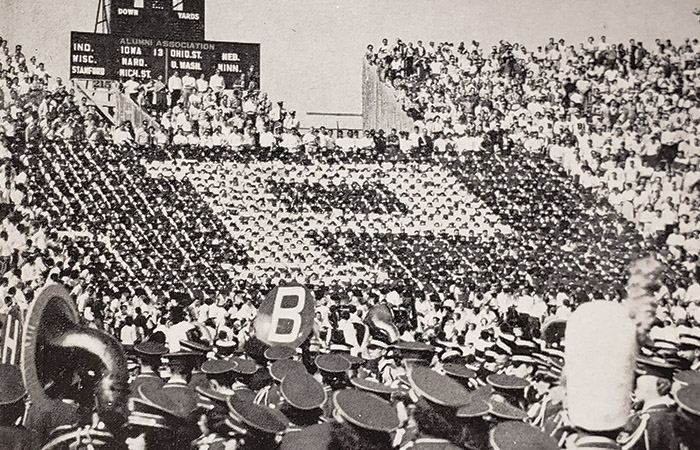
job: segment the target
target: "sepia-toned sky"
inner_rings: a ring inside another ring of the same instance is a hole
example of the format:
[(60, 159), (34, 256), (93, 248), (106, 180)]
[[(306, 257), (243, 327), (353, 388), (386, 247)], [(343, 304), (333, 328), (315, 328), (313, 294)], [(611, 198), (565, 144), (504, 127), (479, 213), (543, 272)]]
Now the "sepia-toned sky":
[[(289, 107), (303, 114), (309, 111), (334, 112), (361, 112), (361, 58), (367, 43), (379, 43), (383, 37), (408, 40), (468, 42), (474, 38), (489, 46), (501, 39), (521, 42), (531, 47), (545, 44), (549, 37), (563, 38), (570, 42), (580, 42), (588, 36), (605, 34), (610, 42), (626, 42), (631, 37), (651, 43), (657, 37), (679, 40), (700, 37), (700, 24), (692, 12), (695, 7), (700, 7), (700, 1), (679, 0), (344, 0), (206, 0), (206, 39), (261, 43), (262, 88), (271, 94), (272, 100), (284, 100)], [(0, 36), (25, 46), (25, 55), (37, 54), (53, 72), (66, 77), (68, 73), (70, 31), (93, 31), (98, 0), (0, 0)]]

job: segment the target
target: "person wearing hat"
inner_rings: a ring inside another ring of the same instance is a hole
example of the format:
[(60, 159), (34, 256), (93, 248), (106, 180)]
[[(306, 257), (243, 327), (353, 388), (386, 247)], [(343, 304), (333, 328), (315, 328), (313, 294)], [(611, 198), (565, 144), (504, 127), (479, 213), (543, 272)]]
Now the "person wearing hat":
[(674, 420), (674, 429), (681, 448), (689, 450), (700, 450), (700, 385), (689, 385), (681, 388), (676, 393), (674, 397), (678, 406), (677, 414)]
[[(231, 388), (234, 390), (241, 388), (251, 387), (253, 384), (254, 378), (259, 372), (259, 366), (253, 360), (239, 357), (234, 357), (229, 360), (236, 363), (232, 373), (232, 383)], [(268, 375), (268, 381), (269, 379), (269, 373)]]
[(264, 352), (264, 357), (268, 362), (273, 363), (278, 360), (291, 359), (297, 354), (294, 348), (287, 346), (278, 345), (268, 347)]
[(399, 388), (381, 383), (375, 379), (369, 378), (351, 377), (350, 382), (354, 388), (376, 395), (388, 401), (391, 401), (393, 396), (399, 392)]
[(510, 375), (500, 374), (492, 374), (487, 377), (487, 383), (493, 387), (494, 387), (495, 391), (513, 405), (523, 409), (526, 407), (525, 402), (525, 390), (530, 386), (530, 382), (522, 378)]
[(204, 343), (190, 340), (180, 340), (180, 346), (183, 352), (189, 352), (193, 353), (192, 359), (194, 364), (190, 373), (188, 383), (190, 387), (195, 388), (198, 386), (205, 386), (207, 383), (207, 375), (201, 371), (201, 366), (207, 359), (207, 353), (212, 350), (212, 347)]
[(687, 367), (692, 370), (700, 371), (700, 332), (692, 330), (679, 334), (680, 344), (677, 352), (677, 356), (686, 363)]
[[(199, 352), (192, 352), (183, 351), (175, 353), (168, 354), (169, 363), (172, 373), (170, 378), (160, 389), (164, 395), (168, 396), (175, 401), (189, 405), (199, 405), (203, 402), (200, 401), (196, 391), (190, 383), (191, 381), (192, 371), (201, 355)], [(208, 386), (208, 380), (206, 380), (206, 374), (203, 374), (205, 380), (201, 385)], [(150, 389), (154, 386), (148, 386)]]
[(276, 360), (270, 365), (268, 369), (273, 382), (259, 390), (256, 396), (256, 403), (263, 404), (273, 408), (277, 408), (281, 404), (283, 399), (280, 390), (280, 386), (284, 379), (290, 374), (298, 372), (302, 373), (306, 373), (305, 367), (301, 361), (286, 358)]
[(162, 415), (134, 410), (129, 415), (127, 422), (124, 426), (124, 442), (128, 450), (145, 450), (163, 448), (173, 446), (176, 444), (172, 439), (173, 435), (171, 429), (167, 426), (166, 418)]
[(210, 391), (226, 396), (234, 394), (233, 385), (233, 373), (237, 366), (237, 362), (229, 360), (207, 360), (201, 365), (201, 370), (205, 375), (208, 381), (208, 385), (198, 386), (195, 388), (199, 393), (203, 390)]
[(423, 366), (413, 366), (408, 375), (411, 388), (411, 395), (416, 398), (413, 418), (417, 428), (407, 429), (403, 439), (403, 447), (407, 448), (419, 444), (425, 440), (438, 440), (467, 448), (486, 449), (487, 436), (488, 428), (482, 417), (489, 412), (489, 406), (487, 402), (471, 395), (464, 386), (454, 379)]
[(18, 420), (23, 417), (25, 412), (25, 401), (27, 394), (22, 378), (21, 370), (16, 366), (8, 364), (0, 364), (0, 440), (3, 449), (14, 450), (34, 450), (39, 448), (39, 436), (35, 432), (25, 428), (21, 425), (17, 425)]
[(673, 419), (676, 413), (670, 394), (672, 386), (672, 370), (673, 366), (662, 359), (639, 357), (638, 362), (642, 373), (636, 380), (636, 386), (634, 392), (634, 400), (639, 404), (640, 408), (628, 421), (618, 440), (622, 445), (624, 450), (643, 450), (664, 449), (675, 450), (679, 448), (678, 442), (673, 427)]
[(322, 408), (327, 399), (327, 394), (321, 383), (317, 381), (314, 377), (303, 371), (293, 371), (285, 376), (280, 385), (280, 393), (283, 399), (279, 406), (280, 411), (289, 419), (291, 426), (300, 428), (316, 424), (321, 423), (324, 412)]
[(247, 377), (247, 384), (251, 389), (256, 390), (262, 389), (273, 381), (268, 370), (268, 366), (271, 360), (265, 357), (265, 353), (270, 347), (266, 344), (254, 336), (253, 336), (245, 342), (245, 354), (251, 358), (248, 363), (244, 364), (246, 369), (250, 367), (250, 362), (256, 362), (255, 366), (256, 372)]
[(519, 450), (525, 448), (543, 450), (557, 450), (559, 447), (556, 440), (547, 435), (537, 428), (531, 425), (521, 422), (509, 421), (497, 424), (490, 432), (489, 437), (490, 448), (494, 450)]
[(322, 344), (319, 333), (319, 326), (318, 321), (314, 321), (314, 329), (311, 335), (304, 342), (300, 344), (301, 354), (301, 360), (305, 366), (308, 373), (312, 374), (316, 373), (317, 369), (315, 363), (315, 359), (321, 351), (321, 346)]
[(357, 375), (360, 372), (364, 373), (367, 371), (361, 370), (364, 365), (367, 361), (363, 357), (351, 355), (350, 353), (341, 353), (341, 356), (347, 360), (350, 364), (350, 372), (348, 372), (348, 375), (353, 376)]
[(434, 347), (428, 344), (421, 342), (398, 341), (391, 346), (391, 351), (387, 354), (387, 358), (380, 362), (379, 368), (382, 381), (387, 384), (396, 384), (400, 378), (406, 376), (410, 366), (415, 365), (428, 365), (434, 353)]
[(236, 395), (237, 391), (231, 388), (233, 378), (232, 374), (237, 365), (236, 362), (225, 360), (208, 360), (202, 366), (202, 372), (206, 374), (209, 384), (208, 386), (198, 386), (194, 389), (203, 401), (211, 406), (203, 420), (199, 424), (203, 434), (197, 442), (200, 446), (206, 444), (210, 445), (223, 440), (227, 434), (227, 428), (224, 423), (228, 415), (229, 411), (227, 404), (227, 399), (232, 395)]
[(466, 389), (474, 389), (479, 385), (476, 383), (477, 373), (465, 365), (457, 362), (450, 362), (442, 364), (442, 370), (446, 375), (462, 384)]
[(182, 385), (187, 386), (192, 377), (192, 373), (197, 363), (201, 357), (201, 353), (190, 351), (178, 351), (180, 352), (170, 353), (164, 355), (167, 359), (167, 364), (171, 372), (171, 376), (165, 384), (168, 385)]
[(145, 341), (134, 346), (133, 350), (136, 355), (140, 367), (139, 374), (130, 382), (131, 395), (135, 397), (138, 393), (138, 387), (144, 384), (154, 384), (161, 387), (166, 383), (160, 376), (158, 372), (161, 364), (161, 356), (167, 353), (167, 348), (162, 344), (149, 341)]
[(148, 421), (159, 433), (160, 440), (156, 443), (154, 448), (173, 448), (184, 443), (188, 445), (200, 435), (198, 424), (200, 417), (200, 408), (197, 396), (186, 393), (187, 385), (180, 388), (161, 388), (151, 385), (144, 385), (139, 388), (139, 397), (132, 402), (130, 415), (127, 423)]
[(392, 438), (390, 433), (396, 431), (399, 426), (399, 421), (396, 411), (388, 402), (374, 395), (353, 389), (341, 389), (333, 393), (333, 402), (336, 406), (333, 419), (323, 423), (306, 427), (298, 431), (285, 434), (281, 442), (280, 450), (377, 450), (388, 449), (392, 447)]
[(696, 385), (700, 384), (700, 371), (692, 370), (683, 370), (675, 373), (673, 377), (673, 385), (671, 390), (671, 394), (675, 394), (680, 388), (689, 385)]
[(216, 354), (219, 358), (226, 359), (232, 357), (236, 352), (238, 345), (237, 341), (233, 340), (220, 339), (215, 342)]
[(384, 367), (388, 363), (387, 354), (388, 344), (381, 340), (371, 338), (369, 341), (367, 347), (362, 356), (366, 359), (362, 369), (375, 377), (379, 377), (381, 373), (380, 367)]
[(273, 450), (279, 447), (277, 438), (288, 426), (288, 421), (284, 415), (264, 405), (254, 403), (252, 397), (244, 395), (233, 395), (226, 400), (229, 408), (229, 415), (225, 421), (225, 425), (229, 428), (229, 436), (238, 441), (237, 449), (246, 449), (250, 450), (265, 449)]
[(326, 395), (326, 401), (323, 406), (324, 411), (327, 418), (332, 417), (334, 409), (332, 393), (350, 386), (348, 372), (352, 365), (344, 358), (338, 354), (321, 354), (316, 357), (315, 364), (319, 371), (316, 375), (317, 379), (322, 382)]
[(315, 364), (321, 374), (322, 380), (327, 389), (335, 391), (349, 386), (347, 372), (350, 370), (351, 366), (350, 362), (339, 354), (329, 353), (331, 354), (321, 354), (316, 357)]
[(399, 341), (393, 345), (393, 348), (399, 352), (401, 359), (405, 366), (415, 364), (429, 365), (435, 353), (435, 347), (429, 344), (422, 342)]

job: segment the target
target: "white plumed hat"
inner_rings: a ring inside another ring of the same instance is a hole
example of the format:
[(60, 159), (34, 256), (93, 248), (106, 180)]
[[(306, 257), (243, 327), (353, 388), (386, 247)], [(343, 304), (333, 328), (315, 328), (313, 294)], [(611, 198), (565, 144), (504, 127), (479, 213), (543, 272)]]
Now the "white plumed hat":
[(621, 304), (605, 301), (594, 301), (580, 306), (570, 317), (565, 334), (565, 372), (569, 417), (576, 426), (591, 431), (607, 431), (622, 427), (626, 423), (630, 410), (630, 395), (633, 386), (637, 350), (636, 331), (634, 320), (630, 319), (628, 309)]

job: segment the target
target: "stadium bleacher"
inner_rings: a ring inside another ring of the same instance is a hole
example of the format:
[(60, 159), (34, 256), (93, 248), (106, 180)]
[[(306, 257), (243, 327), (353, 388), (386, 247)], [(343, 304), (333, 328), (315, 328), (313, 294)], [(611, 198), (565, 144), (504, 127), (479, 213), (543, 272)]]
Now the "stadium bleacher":
[[(613, 286), (619, 291), (625, 279), (624, 267), (636, 256), (662, 247), (670, 231), (663, 227), (663, 237), (632, 229), (626, 218), (642, 224), (638, 207), (633, 215), (605, 187), (618, 173), (600, 171), (586, 183), (587, 165), (579, 169), (569, 161), (574, 148), (581, 154), (583, 138), (577, 138), (574, 124), (601, 121), (601, 114), (590, 114), (582, 85), (564, 89), (570, 111), (556, 111), (557, 102), (532, 94), (507, 101), (493, 97), (470, 103), (470, 92), (507, 86), (540, 87), (540, 77), (560, 67), (559, 85), (576, 72), (611, 86), (610, 79), (629, 79), (634, 70), (590, 53), (570, 53), (566, 66), (556, 58), (558, 43), (539, 55), (529, 55), (520, 46), (504, 43), (487, 57), (478, 49), (439, 44), (412, 61), (415, 65), (392, 64), (392, 55), (402, 55), (404, 43), (390, 52), (381, 49), (367, 57), (379, 67), (381, 77), (406, 94), (407, 106), (417, 118), (417, 132), (402, 136), (399, 147), (387, 151), (384, 137), (373, 130), (352, 138), (333, 137), (333, 130), (311, 130), (304, 135), (286, 127), (282, 105), (273, 106), (265, 94), (237, 90), (230, 99), (194, 93), (187, 104), (179, 103), (160, 115), (169, 141), (181, 129), (218, 134), (230, 146), (198, 141), (185, 145), (157, 145), (153, 130), (128, 125), (115, 130), (123, 147), (101, 144), (105, 126), (83, 100), (79, 108), (71, 93), (60, 87), (39, 104), (37, 122), (46, 129), (45, 138), (52, 142), (28, 146), (25, 164), (33, 207), (50, 212), (55, 227), (64, 232), (89, 232), (96, 241), (106, 239), (128, 274), (121, 280), (107, 282), (100, 294), (141, 291), (192, 290), (191, 273), (204, 269), (201, 288), (211, 297), (230, 295), (238, 274), (257, 281), (263, 292), (284, 272), (284, 262), (306, 270), (319, 261), (324, 282), (332, 285), (373, 273), (385, 290), (404, 276), (416, 290), (428, 283), (444, 297), (454, 283), (464, 290), (465, 269), (457, 264), (437, 277), (414, 274), (402, 268), (416, 264), (410, 248), (420, 255), (440, 254), (438, 242), (460, 236), (482, 251), (469, 250), (468, 268), (515, 245), (520, 257), (496, 265), (488, 280), (510, 288), (547, 288), (596, 293)], [(698, 239), (686, 213), (684, 233), (664, 255), (671, 255), (668, 282), (691, 285), (693, 255), (683, 246)], [(695, 187), (692, 153), (676, 169), (681, 175), (687, 213), (695, 210), (687, 192)], [(609, 139), (588, 132), (586, 139), (607, 143), (640, 138), (640, 124), (622, 134), (621, 120)], [(252, 245), (246, 235), (257, 227), (279, 229), (278, 216), (282, 218), (285, 239), (261, 239)], [(274, 136), (269, 147), (244, 138), (259, 133)], [(555, 127), (564, 132), (548, 151), (544, 148)], [(359, 249), (377, 247), (376, 238), (392, 257)], [(663, 165), (642, 181), (663, 175), (672, 166)], [(411, 244), (395, 242), (394, 235), (415, 235)], [(473, 149), (475, 142), (493, 152), (462, 151), (463, 145)], [(464, 243), (449, 251), (457, 260), (464, 255)], [(422, 128), (430, 128), (431, 148), (421, 138)], [(344, 245), (333, 242), (332, 232), (346, 235)], [(467, 195), (463, 205), (443, 200)], [(76, 145), (84, 137), (99, 147)], [(320, 274), (293, 272), (305, 280)], [(147, 145), (135, 146), (145, 132)], [(259, 267), (245, 268), (254, 258)], [(566, 118), (545, 124), (548, 117)], [(515, 267), (529, 261), (527, 270)], [(601, 194), (612, 201), (600, 203)], [(473, 293), (484, 291), (470, 284)], [(264, 292), (248, 294), (259, 299)], [(239, 177), (227, 177), (232, 169)]]
[[(367, 360), (377, 364), (364, 373), (389, 389), (414, 390), (423, 400), (395, 394), (395, 402), (416, 402), (418, 427), (423, 413), (455, 414), (449, 402), (436, 408), (425, 401), (443, 401), (420, 384), (432, 376), (459, 380), (449, 362), (470, 373), (472, 395), (480, 395), (494, 423), (512, 418), (552, 429), (550, 437), (583, 432), (544, 410), (561, 382), (564, 331), (547, 333), (545, 325), (567, 321), (581, 305), (602, 299), (614, 304), (632, 301), (631, 283), (638, 282), (635, 261), (648, 257), (661, 267), (641, 290), (655, 303), (639, 337), (642, 355), (675, 372), (700, 369), (699, 187), (697, 129), (700, 124), (695, 66), (700, 50), (697, 40), (678, 46), (663, 41), (654, 49), (609, 45), (593, 40), (579, 48), (552, 41), (533, 54), (520, 45), (501, 42), (488, 55), (477, 45), (386, 43), (365, 55), (381, 79), (403, 95), (402, 106), (416, 123), (414, 131), (364, 130), (362, 134), (322, 128), (301, 131), (293, 115), (256, 90), (239, 89), (229, 97), (197, 92), (162, 111), (151, 110), (161, 127), (126, 123), (109, 126), (96, 110), (61, 83), (49, 84), (36, 60), (28, 64), (20, 48), (0, 78), (0, 149), (7, 176), (2, 197), (10, 205), (0, 233), (2, 314), (27, 311), (42, 288), (55, 283), (66, 285), (86, 325), (109, 331), (129, 350), (145, 342), (196, 351), (248, 353), (239, 361), (256, 361), (265, 376), (275, 356), (255, 354), (252, 318), (270, 290), (293, 279), (312, 289), (317, 300), (314, 330), (303, 351), (306, 359), (312, 344), (328, 352), (340, 346), (354, 353), (338, 363), (358, 376)], [(387, 308), (399, 336), (380, 343), (372, 328), (376, 306)], [(492, 376), (524, 378), (529, 390), (510, 392)], [(442, 371), (417, 380), (416, 354)], [(252, 396), (258, 405), (277, 406), (271, 384)], [(340, 383), (318, 359), (311, 366), (330, 387)], [(177, 360), (192, 353), (170, 355), (173, 377), (180, 376)], [(233, 431), (211, 427), (200, 439)], [(391, 344), (392, 356), (369, 357)], [(235, 388), (255, 384), (243, 376)], [(670, 400), (670, 380), (661, 396)]]

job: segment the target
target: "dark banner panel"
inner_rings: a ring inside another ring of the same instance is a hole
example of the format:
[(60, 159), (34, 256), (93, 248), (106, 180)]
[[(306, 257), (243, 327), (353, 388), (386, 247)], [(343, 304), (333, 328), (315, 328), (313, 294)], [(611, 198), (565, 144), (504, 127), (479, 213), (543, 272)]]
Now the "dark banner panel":
[(112, 35), (88, 33), (71, 32), (70, 59), (70, 78), (97, 79), (116, 79), (115, 54), (114, 39)]
[(204, 40), (204, 15), (205, 11), (204, 0), (112, 0), (110, 21), (111, 33), (118, 36), (166, 38), (182, 40)]
[(196, 78), (203, 73), (207, 79), (219, 68), (228, 88), (240, 84), (243, 77), (247, 83), (251, 78), (260, 78), (260, 44), (202, 41), (187, 41), (168, 39), (129, 37), (120, 37), (111, 35), (73, 32), (71, 36), (71, 78), (84, 78), (118, 80), (133, 77), (140, 79), (156, 78), (161, 75), (165, 80), (176, 71), (182, 76), (189, 73)]

